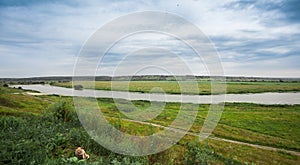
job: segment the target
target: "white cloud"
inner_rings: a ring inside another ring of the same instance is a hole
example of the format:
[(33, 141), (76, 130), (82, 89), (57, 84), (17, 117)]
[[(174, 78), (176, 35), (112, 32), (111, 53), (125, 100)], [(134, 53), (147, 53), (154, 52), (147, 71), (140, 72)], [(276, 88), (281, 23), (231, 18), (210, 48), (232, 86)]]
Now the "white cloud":
[[(281, 4), (283, 1), (257, 1), (245, 6), (232, 0), (217, 0), (213, 1), (205, 0), (198, 1), (188, 0), (174, 1), (167, 1), (75, 1), (73, 5), (61, 2), (44, 4), (42, 3), (16, 7), (2, 7), (0, 13), (0, 57), (5, 60), (0, 61), (0, 77), (19, 77), (53, 75), (71, 75), (73, 65), (79, 50), (86, 40), (100, 27), (111, 20), (120, 16), (137, 11), (153, 10), (158, 11), (175, 13), (195, 24), (209, 37), (213, 39), (223, 61), (225, 73), (229, 75), (273, 76), (298, 77), (300, 66), (293, 62), (299, 58), (300, 49), (298, 45), (300, 38), (300, 22), (284, 22), (285, 14), (277, 10), (271, 10), (261, 7), (265, 3)], [(151, 40), (151, 35), (146, 36), (130, 41), (126, 45), (113, 51), (124, 52), (138, 48), (142, 48), (145, 42)], [(177, 53), (186, 50), (180, 44), (172, 39), (162, 37), (158, 40), (163, 41), (160, 47), (171, 49)], [(196, 74), (204, 74), (201, 61), (186, 60), (196, 70)], [(117, 34), (111, 29), (105, 34), (109, 37)], [(252, 62), (256, 61), (262, 64), (263, 68), (256, 67)], [(103, 70), (112, 70), (108, 64)], [(282, 60), (280, 63), (276, 62), (270, 63), (270, 61)], [(188, 57), (190, 52), (185, 52)], [(157, 61), (163, 61), (159, 57)], [(131, 22), (124, 22), (125, 25)], [(154, 36), (154, 40), (158, 38)]]

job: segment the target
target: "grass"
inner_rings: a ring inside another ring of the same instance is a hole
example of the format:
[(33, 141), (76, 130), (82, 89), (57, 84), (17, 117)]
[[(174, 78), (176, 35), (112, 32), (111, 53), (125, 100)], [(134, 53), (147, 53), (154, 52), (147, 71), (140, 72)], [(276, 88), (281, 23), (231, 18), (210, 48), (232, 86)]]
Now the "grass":
[[(212, 139), (199, 143), (196, 138), (187, 134), (183, 139), (167, 150), (157, 154), (141, 157), (134, 157), (115, 154), (99, 145), (92, 139), (88, 135), (82, 127), (74, 111), (71, 97), (45, 96), (37, 96), (23, 95), (23, 90), (0, 87), (0, 113), (0, 148), (0, 164), (113, 164), (231, 164), (299, 164), (300, 157), (281, 152), (270, 151), (242, 145), (227, 142), (217, 141)], [(270, 105), (272, 106), (238, 103), (225, 104), (225, 110), (217, 127), (213, 132), (213, 136), (242, 141), (250, 143), (288, 149), (291, 150), (300, 151), (299, 131), (300, 119), (300, 105)], [(125, 120), (127, 117), (119, 111), (112, 99), (98, 99), (98, 103), (102, 111), (111, 124), (120, 130), (129, 134), (136, 135), (150, 135), (162, 129)], [(176, 118), (180, 104), (176, 103), (167, 103), (162, 112), (156, 117), (147, 121), (167, 126)], [(199, 105), (197, 116), (195, 122), (190, 130), (192, 132), (199, 132), (206, 116), (209, 105)], [(131, 109), (125, 100), (120, 100), (120, 104), (127, 108), (129, 113), (136, 113), (136, 110), (143, 111), (150, 107), (150, 102), (146, 101), (134, 101), (133, 104), (140, 109)], [(82, 146), (91, 157), (89, 160), (81, 162), (74, 159), (74, 151), (77, 146)], [(193, 104), (185, 104), (185, 111), (189, 112), (189, 107)]]
[[(214, 136), (251, 143), (293, 150), (300, 151), (300, 141), (298, 137), (300, 137), (300, 105), (263, 105), (244, 103), (228, 103), (226, 105), (220, 121), (213, 133)], [(176, 118), (181, 105), (178, 103), (166, 103), (165, 109), (154, 119), (149, 122), (167, 126)], [(120, 115), (124, 118), (127, 116), (119, 112), (112, 99), (98, 99), (101, 111), (107, 116), (116, 117)], [(207, 114), (210, 105), (199, 105), (197, 117), (190, 131), (198, 133), (201, 129)], [(151, 104), (147, 101), (136, 101), (133, 103), (145, 106), (146, 107)], [(123, 104), (128, 104), (124, 100)], [(187, 103), (184, 107), (188, 107)], [(130, 113), (135, 113), (134, 111)]]
[(39, 97), (28, 95), (26, 95), (20, 94), (24, 92), (24, 91), (20, 89), (14, 89), (0, 87), (0, 115), (5, 115), (22, 116), (22, 114), (30, 114), (34, 115), (38, 114), (50, 105), (53, 101), (57, 99), (56, 97), (52, 96), (43, 96)]
[[(94, 85), (96, 90), (112, 90), (123, 91), (138, 92), (147, 93), (151, 92), (154, 93), (158, 93), (162, 91), (162, 90), (166, 93), (173, 94), (195, 94), (206, 95), (211, 94), (211, 85), (210, 81), (198, 81), (198, 88), (191, 88), (191, 83), (193, 82), (187, 81), (179, 81), (180, 83), (173, 81), (113, 81), (96, 81)], [(227, 87), (227, 93), (233, 94), (250, 93), (275, 92), (283, 92), (300, 91), (300, 82), (227, 82), (226, 84), (220, 83), (216, 83), (214, 86), (216, 89), (213, 94), (224, 93), (221, 89), (225, 84)], [(53, 83), (52, 85), (70, 88), (72, 87), (72, 82), (64, 82), (62, 83)], [(76, 82), (77, 84), (81, 84), (85, 88), (93, 88), (92, 83), (90, 82)], [(127, 84), (129, 84), (129, 88), (127, 90)], [(161, 90), (157, 89), (157, 87), (161, 88)], [(111, 87), (113, 83), (113, 88)]]

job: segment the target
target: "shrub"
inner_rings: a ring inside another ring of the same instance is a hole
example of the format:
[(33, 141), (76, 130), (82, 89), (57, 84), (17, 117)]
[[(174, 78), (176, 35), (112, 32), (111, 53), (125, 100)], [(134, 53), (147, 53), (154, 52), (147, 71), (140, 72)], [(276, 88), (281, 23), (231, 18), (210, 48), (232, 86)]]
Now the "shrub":
[(71, 106), (70, 102), (65, 101), (60, 99), (59, 101), (55, 103), (48, 107), (47, 111), (46, 111), (50, 117), (53, 117), (54, 119), (61, 120), (65, 122), (74, 121), (75, 118), (76, 120), (76, 116), (74, 108)]
[(24, 121), (20, 118), (19, 118), (12, 116), (8, 116), (6, 117), (1, 117), (0, 120), (0, 129), (3, 130), (7, 130), (16, 129), (20, 126), (24, 124)]
[(9, 87), (9, 85), (7, 84), (3, 84), (3, 87)]
[(81, 85), (74, 85), (74, 89), (77, 90), (82, 90), (83, 88), (83, 86)]
[(185, 160), (187, 164), (210, 164), (210, 162), (214, 160), (214, 152), (207, 144), (203, 146), (198, 142), (197, 141), (195, 142), (191, 142), (187, 143), (187, 151), (185, 154)]
[[(0, 131), (0, 144), (1, 148), (0, 153), (0, 159), (2, 163), (7, 164), (40, 164), (46, 158), (47, 154), (46, 148), (40, 140), (36, 138), (38, 135), (42, 135), (39, 130), (35, 122), (35, 118), (32, 117), (23, 119), (14, 117), (6, 116), (0, 116), (0, 123), (1, 126)], [(38, 122), (41, 123), (43, 122)]]

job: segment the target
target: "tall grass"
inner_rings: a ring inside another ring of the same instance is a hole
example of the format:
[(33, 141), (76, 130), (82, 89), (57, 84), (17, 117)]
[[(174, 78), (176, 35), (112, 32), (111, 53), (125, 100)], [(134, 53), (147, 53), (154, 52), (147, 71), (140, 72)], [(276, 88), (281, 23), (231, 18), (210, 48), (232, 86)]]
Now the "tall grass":
[[(0, 116), (0, 162), (3, 164), (163, 164), (168, 163), (172, 164), (173, 158), (169, 151), (149, 156), (137, 157), (127, 156), (116, 154), (104, 148), (94, 141), (89, 136), (81, 126), (74, 110), (69, 101), (64, 99), (60, 99), (48, 107), (43, 114), (37, 116), (29, 114), (21, 117), (9, 116)], [(206, 162), (213, 161), (217, 161), (209, 157), (201, 157), (202, 153), (207, 153), (203, 155), (214, 155), (212, 149), (202, 151), (200, 146), (197, 150), (189, 149), (186, 156), (187, 160), (182, 159), (182, 163), (200, 159)], [(83, 147), (90, 156), (90, 160), (79, 160), (74, 157), (74, 150), (79, 146)], [(196, 144), (187, 144), (188, 148), (194, 147), (192, 146)], [(115, 125), (121, 122), (119, 119)], [(184, 144), (181, 148), (187, 148)], [(160, 159), (163, 155), (164, 159)]]

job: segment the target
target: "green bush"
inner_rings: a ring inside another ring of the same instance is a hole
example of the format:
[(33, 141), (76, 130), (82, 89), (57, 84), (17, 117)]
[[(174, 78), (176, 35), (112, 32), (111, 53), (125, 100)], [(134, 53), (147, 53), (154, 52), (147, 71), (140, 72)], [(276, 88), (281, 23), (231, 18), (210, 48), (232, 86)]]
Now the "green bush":
[(235, 160), (231, 157), (227, 158), (217, 154), (214, 151), (207, 143), (203, 145), (204, 144), (200, 144), (199, 141), (195, 141), (191, 142), (188, 142), (184, 145), (187, 147), (187, 151), (186, 151), (184, 156), (185, 158), (185, 164), (197, 164), (202, 165), (215, 164), (217, 160), (218, 160), (225, 164), (225, 165), (229, 165), (236, 164), (234, 165), (244, 164)]
[(24, 124), (24, 123), (23, 119), (16, 117), (12, 116), (8, 116), (6, 117), (1, 117), (0, 120), (0, 129), (4, 131), (8, 131), (11, 130), (16, 129)]
[(32, 116), (28, 116), (21, 118), (10, 116), (0, 116), (0, 164), (44, 164), (46, 160), (54, 159), (55, 160), (60, 160), (60, 157), (64, 156), (72, 157), (77, 146), (73, 144), (73, 140), (74, 133), (78, 134), (78, 144), (89, 144), (94, 143), (84, 131), (82, 127), (74, 127), (74, 124), (70, 122), (63, 122), (62, 120), (52, 121), (48, 121), (43, 118), (36, 117)]
[(47, 117), (52, 117), (56, 120), (60, 120), (66, 122), (74, 121), (77, 118), (76, 115), (74, 108), (71, 104), (71, 103), (65, 100), (60, 99), (60, 100), (48, 107), (48, 109), (46, 111), (47, 114), (45, 114), (49, 116)]
[(195, 142), (191, 142), (186, 144), (187, 146), (187, 150), (185, 154), (185, 160), (187, 164), (210, 164), (210, 163), (213, 159), (214, 155), (214, 151), (207, 145), (202, 145), (198, 142), (197, 141)]
[(81, 85), (74, 85), (74, 89), (77, 90), (82, 90), (83, 88), (83, 86)]
[[(0, 148), (1, 146), (0, 154), (0, 159), (3, 164), (39, 164), (39, 162), (43, 162), (47, 156), (50, 151), (47, 151), (46, 143), (45, 140), (49, 139), (42, 136), (47, 136), (50, 134), (42, 134), (40, 124), (36, 124), (36, 118), (32, 117), (18, 118), (11, 116), (1, 116), (0, 119), (1, 130), (0, 135)], [(43, 123), (40, 120), (39, 123)]]

